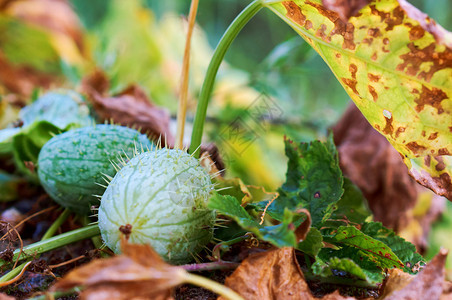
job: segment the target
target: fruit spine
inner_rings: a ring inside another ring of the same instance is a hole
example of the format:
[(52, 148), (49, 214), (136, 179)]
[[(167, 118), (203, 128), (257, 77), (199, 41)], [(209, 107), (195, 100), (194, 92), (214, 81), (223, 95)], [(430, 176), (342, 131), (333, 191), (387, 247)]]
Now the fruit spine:
[(133, 243), (150, 244), (159, 254), (172, 263), (187, 263), (212, 239), (215, 216), (215, 212), (207, 208), (207, 203), (213, 191), (213, 186), (209, 174), (200, 166), (199, 161), (181, 150), (169, 149), (161, 149), (155, 151), (143, 153), (135, 157), (116, 174), (102, 197), (99, 212), (99, 225), (104, 242), (117, 254), (120, 250), (121, 228), (129, 228), (129, 241)]

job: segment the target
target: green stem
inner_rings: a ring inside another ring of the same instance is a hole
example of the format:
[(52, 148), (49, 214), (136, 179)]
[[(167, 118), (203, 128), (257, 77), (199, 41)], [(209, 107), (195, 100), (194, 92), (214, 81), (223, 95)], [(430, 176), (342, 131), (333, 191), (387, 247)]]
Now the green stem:
[(71, 212), (70, 210), (66, 208), (59, 216), (54, 222), (48, 229), (43, 236), (41, 240), (45, 240), (54, 236), (56, 232), (66, 220), (69, 216), (70, 216)]
[[(23, 248), (23, 252), (20, 258), (23, 259), (32, 258), (38, 255), (61, 247), (66, 245), (86, 239), (101, 234), (97, 224), (92, 225), (81, 228), (52, 237), (29, 245)], [(17, 259), (20, 249), (14, 250), (13, 262)], [(0, 268), (10, 262), (0, 261)]]
[(72, 295), (81, 291), (81, 289), (77, 287), (66, 291), (62, 291), (48, 292), (44, 295), (38, 296), (31, 298), (27, 299), (30, 300), (42, 300), (53, 299), (48, 296), (52, 295), (54, 299)]
[[(104, 244), (100, 236), (98, 235), (91, 238), (93, 244), (96, 249), (101, 250), (104, 246)], [(91, 223), (88, 217), (84, 217), (82, 221), (84, 226), (87, 226)], [(102, 251), (99, 252), (101, 257), (104, 258), (110, 257), (108, 254)]]
[(263, 6), (263, 0), (255, 0), (247, 6), (234, 20), (227, 29), (218, 44), (216, 48), (209, 64), (200, 94), (193, 126), (193, 130), (189, 152), (195, 157), (198, 158), (200, 154), (199, 147), (201, 143), (205, 119), (208, 105), (217, 73), (220, 65), (228, 49), (240, 31), (248, 22)]
[[(71, 211), (67, 209), (65, 209), (48, 229), (43, 236), (41, 240), (42, 241), (47, 239), (53, 236), (63, 223), (64, 223), (71, 213)], [(6, 274), (0, 278), (0, 282), (5, 282), (10, 280), (17, 276), (22, 270), (25, 266), (27, 262), (31, 260), (29, 257), (27, 260)], [(20, 259), (23, 259), (22, 255), (25, 253), (21, 253), (21, 255)], [(19, 253), (21, 249), (14, 251)], [(17, 260), (17, 256), (15, 254), (14, 262), (16, 258)], [(1, 266), (1, 261), (0, 264)]]
[(193, 284), (210, 290), (220, 295), (224, 298), (228, 300), (244, 300), (242, 297), (231, 289), (225, 286), (214, 281), (198, 275), (187, 273), (184, 277), (184, 281), (187, 283)]

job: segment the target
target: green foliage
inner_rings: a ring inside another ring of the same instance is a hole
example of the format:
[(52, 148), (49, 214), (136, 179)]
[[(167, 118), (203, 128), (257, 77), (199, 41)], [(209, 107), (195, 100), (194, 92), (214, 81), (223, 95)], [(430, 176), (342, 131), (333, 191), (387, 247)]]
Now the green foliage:
[(329, 235), (328, 233), (324, 234), (325, 241), (340, 246), (344, 245), (358, 249), (362, 252), (378, 265), (380, 268), (403, 268), (403, 264), (399, 259), (386, 244), (365, 234), (353, 226), (340, 226), (336, 231)]
[(324, 277), (326, 280), (337, 279), (337, 275), (341, 278), (347, 278), (358, 281), (353, 284), (368, 285), (374, 285), (381, 282), (385, 277), (385, 273), (376, 263), (371, 260), (371, 257), (365, 255), (362, 251), (355, 248), (345, 246), (338, 250), (324, 247), (316, 258), (316, 262), (312, 266), (312, 271), (314, 275), (318, 275)]
[(2, 15), (0, 17), (0, 46), (2, 51), (6, 56), (9, 62), (18, 65), (27, 65), (37, 70), (50, 73), (55, 73), (60, 71), (60, 58), (53, 45), (50, 36), (41, 30), (11, 17)]
[(294, 247), (297, 243), (297, 239), (295, 233), (295, 229), (306, 219), (306, 215), (302, 214), (296, 214), (287, 209), (282, 212), (282, 222), (277, 225), (269, 225), (271, 226), (260, 225), (258, 221), (254, 218), (241, 206), (239, 201), (235, 197), (228, 195), (221, 195), (217, 193), (210, 199), (208, 206), (211, 209), (215, 209), (219, 213), (229, 217), (236, 221), (242, 228), (254, 233), (257, 237), (274, 245), (280, 247), (290, 246)]
[[(264, 212), (267, 202), (249, 203), (246, 208), (241, 206), (239, 200), (230, 195), (216, 195), (210, 200), (209, 207), (236, 221), (240, 227), (255, 234), (257, 238), (267, 241), (279, 247), (292, 246), (316, 261), (307, 272), (323, 281), (369, 287), (374, 287), (386, 277), (385, 269), (399, 268), (412, 274), (416, 273), (425, 262), (412, 244), (399, 237), (392, 231), (375, 222), (365, 222), (371, 215), (362, 193), (349, 179), (344, 179), (338, 165), (337, 153), (331, 138), (325, 143), (318, 141), (298, 144), (286, 140), (286, 154), (289, 158), (286, 183), (279, 189), (279, 197), (268, 206), (267, 221), (272, 224), (276, 221), (280, 221), (278, 225), (263, 226), (253, 217), (252, 208)], [(296, 242), (295, 231), (304, 219), (297, 214), (302, 209), (306, 209), (311, 213), (312, 225), (304, 241)], [(315, 197), (316, 193), (320, 193), (322, 197)]]
[[(357, 186), (352, 183), (350, 179), (344, 177), (344, 186), (343, 184), (344, 193), (342, 197), (337, 204), (337, 209), (332, 212), (330, 219), (326, 222), (330, 222), (337, 226), (338, 224), (345, 225), (349, 222), (356, 224), (361, 224), (371, 215), (371, 211), (369, 209), (362, 193)], [(323, 225), (328, 226), (328, 223)]]
[(361, 229), (363, 233), (372, 237), (377, 240), (382, 242), (389, 246), (395, 255), (401, 260), (404, 265), (403, 270), (408, 273), (415, 274), (419, 268), (421, 266), (425, 264), (425, 261), (421, 255), (417, 253), (414, 245), (406, 241), (402, 238), (396, 235), (393, 231), (389, 229), (384, 227), (380, 222), (371, 222), (367, 223), (364, 223)]
[(19, 116), (23, 124), (20, 128), (7, 128), (0, 131), (0, 153), (13, 156), (16, 165), (19, 171), (27, 175), (31, 180), (37, 180), (36, 174), (26, 165), (29, 162), (36, 165), (39, 153), (44, 144), (54, 136), (62, 132), (75, 128), (91, 125), (95, 122), (92, 116), (89, 108), (84, 98), (79, 94), (73, 91), (67, 90), (56, 90), (45, 94), (38, 98), (32, 103), (24, 108), (19, 112)]
[(286, 207), (293, 211), (300, 207), (310, 210), (313, 226), (319, 228), (325, 220), (329, 218), (334, 209), (336, 204), (343, 194), (342, 183), (342, 173), (340, 169), (336, 150), (331, 137), (326, 142), (314, 141), (310, 143), (295, 144), (289, 140), (285, 140), (286, 154), (289, 159), (286, 177), (286, 181), (278, 191), (280, 196), (270, 206), (268, 210), (268, 214), (277, 220), (281, 220), (281, 213)]
[(311, 227), (305, 239), (296, 246), (296, 248), (304, 253), (309, 255), (313, 257), (317, 256), (317, 255), (322, 248), (323, 246), (323, 237), (321, 233), (317, 228), (313, 227)]

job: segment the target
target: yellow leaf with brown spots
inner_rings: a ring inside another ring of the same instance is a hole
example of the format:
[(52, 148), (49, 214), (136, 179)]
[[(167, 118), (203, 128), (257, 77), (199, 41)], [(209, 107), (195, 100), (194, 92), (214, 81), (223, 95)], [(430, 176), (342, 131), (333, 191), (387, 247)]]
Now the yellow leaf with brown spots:
[(324, 7), (321, 0), (294, 0), (288, 1), (267, 2), (266, 6), (284, 20), (312, 46), (324, 59), (349, 95), (372, 126), (385, 136), (402, 156), (410, 171), (417, 181), (452, 200), (452, 184), (451, 180), (452, 168), (452, 86), (452, 34), (444, 29), (427, 16), (403, 0), (389, 0), (371, 1), (346, 21), (343, 20), (351, 9), (340, 7), (341, 19), (338, 13)]

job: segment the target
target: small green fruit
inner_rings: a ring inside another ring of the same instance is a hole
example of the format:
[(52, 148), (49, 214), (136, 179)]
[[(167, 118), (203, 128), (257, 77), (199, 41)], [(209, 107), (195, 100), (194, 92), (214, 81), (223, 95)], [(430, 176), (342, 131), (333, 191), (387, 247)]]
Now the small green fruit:
[(150, 244), (162, 257), (171, 262), (177, 264), (190, 262), (198, 252), (212, 239), (215, 216), (215, 212), (207, 208), (207, 203), (213, 191), (213, 186), (209, 175), (200, 165), (197, 159), (180, 150), (170, 149), (163, 149), (155, 151), (143, 153), (135, 157), (115, 175), (102, 197), (99, 212), (99, 225), (104, 242), (116, 253), (120, 252), (121, 227), (131, 227), (129, 238), (130, 243)]
[(153, 146), (146, 136), (133, 129), (115, 125), (95, 125), (72, 130), (55, 136), (44, 145), (39, 154), (38, 161), (38, 176), (46, 192), (59, 204), (81, 214), (89, 214), (91, 206), (99, 204), (99, 199), (95, 197), (102, 195), (105, 189), (101, 184), (106, 184), (104, 177), (113, 177), (116, 173), (115, 166), (111, 163), (120, 160), (128, 160), (128, 157), (133, 157), (137, 149), (151, 149)]

